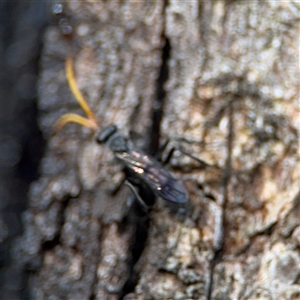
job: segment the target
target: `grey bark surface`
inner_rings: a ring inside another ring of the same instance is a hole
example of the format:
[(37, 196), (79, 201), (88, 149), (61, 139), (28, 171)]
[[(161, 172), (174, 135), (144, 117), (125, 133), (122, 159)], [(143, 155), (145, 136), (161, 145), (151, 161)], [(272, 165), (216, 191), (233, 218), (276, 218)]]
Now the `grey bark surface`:
[[(75, 33), (70, 40), (61, 35), (58, 26), (52, 26), (47, 30), (39, 84), (41, 117), (40, 125), (48, 142), (48, 148), (41, 165), (41, 178), (31, 186), (29, 209), (24, 215), (25, 232), (18, 242), (15, 255), (31, 272), (29, 283), (32, 299), (300, 299), (300, 272), (299, 115), (299, 3), (279, 1), (252, 2), (200, 1), (138, 1), (65, 1), (66, 8)], [(184, 217), (172, 212), (160, 198), (148, 216), (138, 217), (128, 205), (131, 193), (128, 187), (121, 185), (124, 174), (108, 149), (95, 144), (91, 130), (71, 124), (52, 137), (54, 123), (64, 112), (81, 112), (66, 82), (63, 59), (70, 54), (74, 58), (77, 83), (103, 126), (115, 122), (124, 136), (130, 136), (138, 147), (148, 150), (155, 144), (154, 128), (159, 128), (160, 143), (168, 138), (184, 151), (210, 164), (206, 166), (176, 150), (170, 167), (185, 183), (190, 195), (189, 204)], [(168, 76), (165, 83), (162, 69), (167, 67)], [(145, 243), (134, 240), (143, 236)]]

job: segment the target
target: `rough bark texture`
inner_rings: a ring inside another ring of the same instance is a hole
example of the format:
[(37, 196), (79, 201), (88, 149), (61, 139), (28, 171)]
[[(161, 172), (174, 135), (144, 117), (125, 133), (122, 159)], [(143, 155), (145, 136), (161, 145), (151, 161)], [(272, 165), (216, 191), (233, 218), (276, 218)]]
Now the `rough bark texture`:
[[(41, 165), (42, 177), (31, 187), (29, 208), (24, 215), (25, 231), (16, 248), (16, 258), (31, 271), (29, 285), (32, 299), (300, 299), (300, 261), (299, 130), (299, 3), (291, 1), (240, 2), (232, 1), (158, 1), (66, 1), (66, 10), (74, 30), (74, 37), (68, 39), (61, 34), (58, 26), (49, 27), (46, 35), (39, 88), (40, 92), (41, 127), (48, 140), (48, 149)], [(183, 216), (172, 212), (160, 198), (149, 215), (143, 215), (135, 205), (128, 207), (131, 191), (125, 186), (119, 187), (124, 175), (109, 150), (96, 144), (90, 130), (71, 124), (50, 138), (55, 120), (66, 111), (79, 111), (78, 106), (70, 92), (65, 79), (64, 56), (72, 53), (75, 63), (77, 83), (102, 124), (116, 123), (124, 135), (130, 136), (136, 145), (153, 153), (158, 142), (168, 139), (176, 142), (181, 149), (209, 163), (208, 167), (178, 151), (171, 161), (171, 167), (184, 181), (190, 196), (190, 203)]]

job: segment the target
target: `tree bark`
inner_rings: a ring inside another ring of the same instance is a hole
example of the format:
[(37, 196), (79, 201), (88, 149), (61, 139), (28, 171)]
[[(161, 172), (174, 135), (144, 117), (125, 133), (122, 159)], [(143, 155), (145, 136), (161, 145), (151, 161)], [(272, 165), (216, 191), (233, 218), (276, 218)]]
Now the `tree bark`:
[[(31, 187), (29, 208), (24, 215), (25, 231), (16, 248), (16, 258), (31, 271), (29, 285), (32, 299), (291, 299), (298, 299), (300, 295), (300, 257), (299, 253), (300, 211), (299, 182), (300, 178), (299, 149), (299, 3), (279, 1), (249, 2), (227, 1), (143, 1), (66, 1), (65, 8), (74, 31), (72, 37), (63, 36), (58, 25), (49, 26), (46, 34), (39, 87), (40, 95), (41, 127), (48, 140), (48, 148), (41, 164), (41, 177)], [(158, 199), (152, 211), (145, 216), (136, 204), (129, 206), (132, 191), (122, 184), (124, 174), (109, 149), (97, 145), (90, 130), (76, 125), (68, 125), (58, 134), (51, 136), (55, 122), (64, 112), (81, 112), (65, 80), (64, 57), (73, 55), (77, 82), (102, 126), (115, 122), (124, 136), (129, 136), (137, 146), (152, 154), (165, 139), (175, 142), (180, 149), (204, 161), (206, 165), (176, 150), (170, 169), (184, 181), (189, 193), (189, 204), (183, 215), (173, 211), (162, 199)]]

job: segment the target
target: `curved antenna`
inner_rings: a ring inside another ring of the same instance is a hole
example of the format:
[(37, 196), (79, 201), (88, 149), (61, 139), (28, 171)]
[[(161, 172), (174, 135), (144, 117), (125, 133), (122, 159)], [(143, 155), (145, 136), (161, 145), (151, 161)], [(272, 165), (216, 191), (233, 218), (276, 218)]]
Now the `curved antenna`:
[(55, 132), (59, 131), (63, 126), (70, 122), (73, 122), (90, 128), (96, 130), (99, 126), (98, 122), (95, 115), (90, 108), (87, 103), (80, 91), (77, 85), (75, 78), (73, 67), (73, 61), (71, 57), (67, 57), (66, 61), (66, 65), (65, 67), (67, 79), (69, 85), (72, 93), (87, 116), (86, 118), (74, 113), (69, 113), (65, 114), (58, 119), (55, 125)]

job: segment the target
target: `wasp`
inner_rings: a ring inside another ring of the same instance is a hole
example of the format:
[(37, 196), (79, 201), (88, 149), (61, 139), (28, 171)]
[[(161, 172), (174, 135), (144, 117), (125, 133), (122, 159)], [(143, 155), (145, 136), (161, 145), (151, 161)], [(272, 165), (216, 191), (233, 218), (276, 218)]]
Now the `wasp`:
[(83, 117), (77, 114), (72, 113), (68, 113), (60, 117), (55, 126), (56, 132), (62, 128), (66, 123), (73, 122), (88, 127), (95, 131), (95, 141), (102, 145), (106, 145), (113, 152), (116, 159), (123, 165), (127, 175), (130, 174), (129, 185), (134, 192), (138, 199), (143, 204), (142, 200), (134, 189), (134, 186), (139, 187), (147, 187), (156, 197), (160, 197), (171, 203), (182, 205), (188, 203), (188, 194), (185, 187), (181, 181), (175, 178), (173, 174), (164, 168), (162, 164), (152, 157), (149, 156), (141, 150), (133, 146), (131, 142), (125, 137), (120, 134), (116, 125), (111, 124), (102, 129), (101, 128), (95, 115), (88, 105), (80, 91), (76, 83), (73, 67), (73, 62), (70, 56), (66, 61), (66, 74), (68, 83), (74, 96), (85, 113), (87, 117)]

